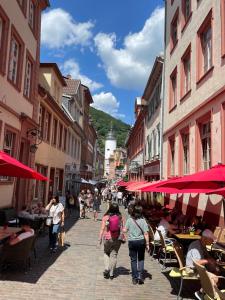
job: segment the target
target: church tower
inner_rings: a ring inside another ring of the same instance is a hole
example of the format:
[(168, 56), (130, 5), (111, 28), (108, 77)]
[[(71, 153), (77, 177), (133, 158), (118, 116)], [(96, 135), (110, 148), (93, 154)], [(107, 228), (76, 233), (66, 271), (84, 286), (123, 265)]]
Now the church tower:
[(111, 127), (109, 132), (108, 133), (106, 137), (105, 144), (105, 158), (104, 175), (107, 177), (109, 174), (110, 164), (110, 160), (109, 160), (111, 155), (113, 155), (114, 151), (115, 149), (116, 151), (117, 143), (113, 130), (112, 125), (112, 123), (111, 122)]

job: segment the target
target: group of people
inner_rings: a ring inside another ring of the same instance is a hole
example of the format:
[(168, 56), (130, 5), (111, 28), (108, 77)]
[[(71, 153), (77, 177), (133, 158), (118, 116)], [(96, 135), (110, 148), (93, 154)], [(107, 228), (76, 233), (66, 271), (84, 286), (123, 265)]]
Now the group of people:
[(85, 190), (81, 190), (80, 194), (79, 194), (78, 198), (80, 213), (80, 218), (85, 218), (86, 216), (86, 209), (89, 213), (92, 209), (93, 213), (93, 217), (94, 221), (97, 221), (101, 203), (101, 195), (96, 187), (93, 194), (90, 189), (85, 192)]
[(131, 262), (132, 278), (132, 283), (135, 285), (144, 283), (143, 275), (144, 267), (145, 249), (149, 250), (149, 241), (148, 226), (146, 221), (143, 217), (142, 211), (142, 207), (138, 205), (134, 205), (130, 211), (130, 216), (125, 223), (124, 218), (120, 212), (118, 203), (113, 201), (110, 205), (106, 213), (104, 214), (99, 235), (99, 244), (104, 243), (104, 261), (105, 269), (103, 273), (104, 278), (109, 279), (107, 278), (113, 279), (115, 275), (115, 271), (117, 260), (117, 256), (121, 245), (124, 240), (123, 234), (128, 234), (128, 242), (129, 254)]

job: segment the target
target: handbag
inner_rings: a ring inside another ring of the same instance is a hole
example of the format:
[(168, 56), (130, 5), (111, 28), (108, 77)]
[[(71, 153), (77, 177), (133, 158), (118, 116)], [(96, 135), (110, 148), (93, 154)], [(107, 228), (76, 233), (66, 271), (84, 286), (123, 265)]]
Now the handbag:
[(65, 231), (64, 227), (61, 227), (60, 231), (58, 235), (58, 244), (63, 247), (64, 246), (65, 238)]
[(53, 217), (48, 216), (46, 219), (46, 226), (51, 226), (53, 223)]

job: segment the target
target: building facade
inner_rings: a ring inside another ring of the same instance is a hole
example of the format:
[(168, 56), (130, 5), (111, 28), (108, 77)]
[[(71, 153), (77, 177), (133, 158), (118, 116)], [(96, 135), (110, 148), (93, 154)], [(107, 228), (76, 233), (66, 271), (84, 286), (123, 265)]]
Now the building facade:
[[(225, 120), (224, 116), (225, 102), (225, 83), (223, 75), (225, 71), (225, 0), (186, 1), (175, 0), (166, 2), (165, 71), (164, 120), (163, 145), (163, 174), (164, 178), (172, 177), (178, 175), (184, 175), (206, 169), (220, 162), (225, 163), (225, 140), (224, 129)], [(199, 201), (196, 213), (203, 212), (211, 201), (219, 202), (218, 198), (202, 196), (206, 201)], [(221, 207), (214, 205), (212, 209), (212, 217), (220, 216)], [(184, 206), (188, 205), (188, 199), (184, 196)]]
[(146, 103), (145, 99), (140, 98), (136, 98), (135, 105), (135, 116), (136, 118), (135, 123), (131, 130), (126, 143), (127, 153), (127, 168), (128, 176), (130, 180), (142, 180), (143, 178), (144, 155), (144, 135), (145, 125), (146, 107)]
[(37, 170), (44, 175), (50, 178), (50, 181), (46, 182), (37, 181), (36, 184), (34, 197), (38, 200), (46, 203), (51, 197), (59, 192), (64, 194), (65, 190), (69, 190), (74, 193), (74, 189), (72, 186), (72, 175), (76, 175), (77, 165), (79, 169), (81, 152), (81, 139), (78, 132), (75, 130), (73, 118), (66, 114), (62, 107), (62, 97), (63, 89), (66, 85), (64, 78), (55, 63), (42, 63), (40, 67), (40, 72), (39, 99), (40, 103), (39, 110), (39, 127), (42, 141), (38, 147), (35, 158), (35, 162)]
[[(46, 0), (35, 1), (30, 0), (6, 1), (0, 0), (0, 107), (1, 111), (0, 118), (0, 145), (1, 149), (30, 167), (34, 167), (34, 154), (31, 150), (36, 141), (36, 136), (38, 125), (38, 82), (40, 50), (41, 13), (50, 3)], [(29, 203), (32, 199), (34, 191), (34, 180), (17, 179), (8, 177), (0, 177), (1, 207), (14, 206), (17, 210), (25, 204)]]
[(162, 110), (162, 100), (161, 102), (162, 94), (162, 88), (163, 66), (163, 59), (161, 56), (157, 56), (150, 75), (142, 97), (146, 102), (147, 109), (146, 109), (144, 137), (145, 143), (144, 168), (144, 178), (149, 181), (156, 180), (160, 180), (160, 158), (161, 148)]

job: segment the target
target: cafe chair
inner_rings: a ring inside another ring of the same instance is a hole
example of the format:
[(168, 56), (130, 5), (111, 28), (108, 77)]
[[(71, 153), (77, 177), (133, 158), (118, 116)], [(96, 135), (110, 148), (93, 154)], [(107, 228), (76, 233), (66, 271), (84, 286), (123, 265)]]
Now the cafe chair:
[(179, 265), (179, 268), (175, 267), (170, 271), (169, 276), (173, 278), (180, 278), (180, 284), (179, 291), (177, 296), (177, 300), (182, 299), (182, 297), (180, 297), (183, 287), (183, 284), (184, 280), (199, 280), (199, 279), (195, 272), (189, 268), (188, 269), (185, 265), (185, 260), (182, 246), (177, 242), (174, 242), (173, 247), (174, 247), (174, 251)]
[[(209, 274), (204, 266), (199, 264), (195, 261), (194, 260), (194, 265), (196, 269), (200, 279), (202, 290), (202, 299), (209, 300), (220, 300), (225, 298), (221, 298), (219, 294), (217, 292), (213, 282)], [(225, 277), (219, 276), (217, 277), (222, 278), (224, 278)], [(222, 295), (224, 291), (220, 291), (221, 293)]]
[(3, 245), (0, 262), (1, 260), (1, 269), (6, 268), (7, 268), (7, 266), (15, 265), (19, 265), (23, 266), (26, 271), (27, 267), (31, 268), (30, 267), (30, 256), (32, 249), (33, 244), (35, 237), (36, 236), (32, 236), (30, 237), (25, 239), (14, 245), (6, 244)]
[(166, 269), (166, 265), (168, 257), (169, 257), (170, 263), (172, 260), (172, 255), (174, 255), (175, 254), (173, 244), (173, 240), (168, 239), (164, 239), (164, 238), (160, 230), (156, 229), (158, 233), (160, 238), (160, 242), (161, 244), (159, 250), (158, 262), (163, 261), (162, 270), (164, 270)]

